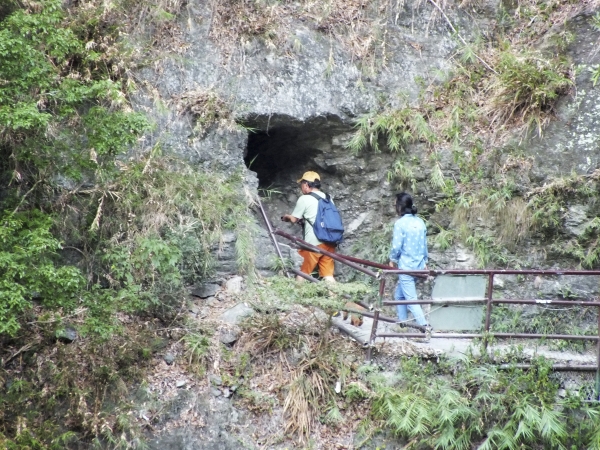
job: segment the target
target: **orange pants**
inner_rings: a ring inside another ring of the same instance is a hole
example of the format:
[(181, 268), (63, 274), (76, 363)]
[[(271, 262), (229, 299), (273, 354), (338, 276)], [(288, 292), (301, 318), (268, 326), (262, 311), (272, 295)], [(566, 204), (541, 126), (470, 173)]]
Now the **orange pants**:
[[(303, 263), (300, 269), (303, 273), (310, 275), (318, 264), (319, 270), (319, 274), (322, 278), (328, 276), (333, 277), (334, 273), (334, 260), (328, 256), (302, 249), (298, 250), (298, 252), (304, 259)], [(335, 252), (336, 247), (334, 246), (323, 243), (316, 246), (331, 253)]]

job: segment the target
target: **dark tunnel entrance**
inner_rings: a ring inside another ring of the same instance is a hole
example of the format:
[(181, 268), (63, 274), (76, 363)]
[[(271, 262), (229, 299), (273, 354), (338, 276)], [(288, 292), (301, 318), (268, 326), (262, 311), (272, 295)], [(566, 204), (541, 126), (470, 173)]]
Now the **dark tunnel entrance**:
[(268, 189), (276, 185), (288, 182), (286, 175), (292, 172), (302, 172), (302, 168), (310, 166), (314, 169), (314, 163), (310, 160), (318, 154), (320, 150), (307, 147), (298, 129), (281, 127), (272, 129), (268, 131), (257, 131), (250, 134), (248, 138), (247, 153), (244, 159), (247, 167), (252, 171), (256, 172), (259, 182), (259, 188)]
[(329, 117), (325, 116), (314, 117), (303, 121), (284, 115), (259, 116), (243, 121), (244, 125), (254, 130), (249, 135), (244, 161), (247, 167), (256, 174), (259, 181), (259, 188), (266, 189), (277, 188), (294, 189), (295, 180), (305, 171), (314, 170), (325, 175), (331, 180), (336, 171), (336, 166), (329, 161), (336, 154), (336, 147), (334, 143), (336, 136), (348, 133), (351, 129), (349, 125), (344, 123), (336, 116)]
[[(297, 181), (305, 171), (315, 171), (320, 175), (322, 191), (332, 196), (341, 215), (346, 229), (340, 250), (348, 249), (360, 238), (371, 235), (374, 221), (386, 220), (393, 212), (388, 201), (389, 185), (386, 175), (393, 156), (386, 154), (353, 155), (346, 146), (353, 136), (355, 131), (352, 124), (344, 121), (337, 116), (319, 116), (302, 121), (289, 116), (255, 116), (243, 121), (243, 125), (254, 130), (249, 134), (244, 158), (249, 171), (256, 173), (258, 180), (259, 196), (265, 212), (272, 226), (297, 237), (303, 236), (301, 226), (280, 220), (282, 216), (293, 212), (298, 199), (302, 195)], [(355, 256), (366, 257), (372, 248), (368, 241)], [(257, 211), (256, 221), (266, 230), (261, 212)], [(288, 252), (292, 258), (301, 258), (288, 246)], [(336, 273), (343, 273), (345, 269), (336, 265)], [(282, 237), (279, 244), (286, 245), (291, 244)]]

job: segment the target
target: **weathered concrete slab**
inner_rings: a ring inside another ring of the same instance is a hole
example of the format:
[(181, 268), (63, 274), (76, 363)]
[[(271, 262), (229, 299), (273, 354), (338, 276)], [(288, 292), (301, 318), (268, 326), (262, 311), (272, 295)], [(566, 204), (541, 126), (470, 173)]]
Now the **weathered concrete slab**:
[(480, 330), (484, 318), (486, 287), (487, 289), (487, 277), (475, 275), (441, 275), (436, 277), (432, 293), (432, 299), (435, 303), (430, 307), (429, 322), (435, 330), (453, 331)]
[(432, 292), (432, 299), (435, 301), (443, 301), (444, 303), (459, 302), (478, 300), (485, 300), (486, 296), (487, 277), (479, 275), (438, 275), (435, 279), (434, 286)]
[[(383, 345), (387, 354), (398, 354), (398, 356), (411, 356), (432, 357), (432, 355), (443, 355), (461, 359), (479, 355), (482, 350), (478, 343), (473, 344), (473, 339), (443, 338), (435, 337), (436, 333), (442, 330), (434, 330), (431, 339), (398, 337), (392, 338), (384, 338), (378, 337), (375, 342), (376, 349), (383, 350)], [(536, 356), (543, 356), (559, 364), (570, 364), (574, 366), (591, 365), (598, 361), (594, 346), (582, 354), (573, 352), (551, 350), (539, 344), (526, 341), (521, 351), (526, 358), (532, 358)], [(352, 326), (349, 319), (345, 321), (340, 317), (332, 317), (333, 324), (346, 334), (350, 336), (363, 346), (368, 342), (372, 328), (373, 320), (363, 315), (363, 324), (360, 328)], [(509, 354), (514, 351), (516, 343), (497, 342), (488, 348), (489, 353), (498, 355)], [(398, 332), (397, 325), (379, 321), (377, 334)], [(410, 334), (414, 330), (407, 330)]]

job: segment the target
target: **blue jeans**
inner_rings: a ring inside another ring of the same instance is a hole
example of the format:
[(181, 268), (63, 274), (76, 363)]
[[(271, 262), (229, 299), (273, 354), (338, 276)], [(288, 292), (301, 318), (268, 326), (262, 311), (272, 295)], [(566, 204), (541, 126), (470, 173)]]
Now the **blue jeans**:
[[(417, 300), (417, 296), (414, 277), (409, 275), (401, 274), (399, 277), (398, 283), (395, 291), (394, 298), (396, 301), (407, 300)], [(397, 305), (397, 316), (399, 321), (406, 321), (408, 317), (408, 311), (411, 312), (417, 324), (423, 326), (427, 325), (427, 322), (424, 316), (421, 306), (412, 304), (414, 305)]]

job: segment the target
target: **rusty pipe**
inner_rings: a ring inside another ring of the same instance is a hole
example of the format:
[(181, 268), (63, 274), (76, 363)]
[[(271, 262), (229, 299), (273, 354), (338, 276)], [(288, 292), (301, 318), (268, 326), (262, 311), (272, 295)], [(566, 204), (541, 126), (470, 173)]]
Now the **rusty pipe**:
[[(282, 254), (278, 243), (273, 233), (273, 229), (266, 213), (261, 202), (259, 197), (257, 195), (257, 202), (259, 206), (262, 215), (268, 230), (270, 238), (274, 245), (277, 253), (281, 261), (285, 270), (285, 260)], [(289, 271), (285, 271), (287, 277), (289, 277)]]
[(346, 260), (342, 257), (334, 253), (329, 252), (318, 247), (312, 245), (303, 240), (289, 234), (278, 229), (274, 229), (274, 233), (290, 240), (299, 244), (303, 247), (310, 251), (328, 256), (335, 260), (347, 265), (372, 277), (376, 279), (379, 279), (379, 274), (372, 271), (368, 269), (362, 267), (352, 262)]

